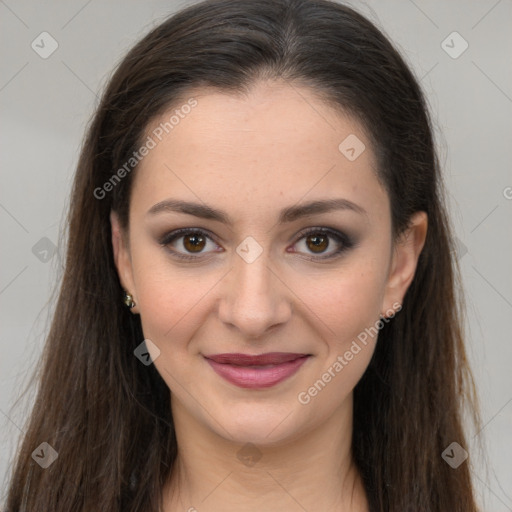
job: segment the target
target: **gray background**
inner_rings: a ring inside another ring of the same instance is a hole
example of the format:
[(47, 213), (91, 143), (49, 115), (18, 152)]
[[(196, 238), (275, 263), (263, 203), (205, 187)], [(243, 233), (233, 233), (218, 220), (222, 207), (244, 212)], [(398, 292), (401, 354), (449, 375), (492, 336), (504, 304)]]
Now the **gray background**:
[[(67, 3), (0, 0), (1, 67), (0, 92), (2, 158), (0, 200), (0, 225), (2, 245), (0, 276), (1, 336), (0, 345), (0, 482), (9, 468), (35, 391), (34, 387), (15, 409), (13, 404), (37, 365), (52, 308), (52, 292), (63, 265), (63, 245), (59, 236), (79, 147), (88, 121), (98, 101), (99, 93), (116, 63), (133, 43), (173, 11), (192, 2), (72, 0)], [(392, 39), (412, 67), (426, 91), (435, 120), (435, 128), (450, 198), (450, 206), (459, 244), (458, 254), (467, 295), (468, 350), (482, 401), (483, 431), (470, 433), (468, 451), (477, 458), (477, 441), (483, 441), (489, 458), (485, 467), (480, 456), (473, 472), (485, 511), (512, 511), (512, 483), (510, 479), (512, 408), (510, 317), (512, 310), (512, 285), (511, 280), (512, 242), (510, 223), (512, 210), (511, 137), (512, 119), (511, 58), (511, 0), (451, 1), (374, 0), (350, 3), (376, 23)], [(44, 30), (58, 42), (58, 49), (44, 60), (30, 46)], [(449, 35), (456, 30), (470, 46), (460, 55), (464, 42)], [(0, 499), (1, 504), (6, 487), (4, 482)]]

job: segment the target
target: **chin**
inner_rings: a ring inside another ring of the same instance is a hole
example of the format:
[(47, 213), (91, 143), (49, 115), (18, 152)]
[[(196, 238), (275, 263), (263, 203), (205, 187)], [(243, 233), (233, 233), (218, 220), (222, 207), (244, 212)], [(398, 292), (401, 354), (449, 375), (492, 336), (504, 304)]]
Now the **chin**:
[[(243, 444), (250, 443), (262, 447), (275, 445), (288, 442), (299, 436), (301, 431), (305, 429), (305, 425), (298, 425), (296, 416), (302, 411), (292, 411), (290, 407), (286, 408), (280, 405), (261, 404), (241, 405), (229, 407), (221, 423), (226, 429), (219, 429), (217, 425), (212, 425), (219, 435), (232, 442)], [(226, 431), (230, 434), (228, 438)]]

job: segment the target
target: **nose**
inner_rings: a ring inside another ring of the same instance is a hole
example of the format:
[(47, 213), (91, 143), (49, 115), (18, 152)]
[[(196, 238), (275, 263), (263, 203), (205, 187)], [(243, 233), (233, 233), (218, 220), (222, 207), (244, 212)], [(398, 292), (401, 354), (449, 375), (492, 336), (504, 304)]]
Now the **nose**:
[(278, 271), (274, 270), (267, 256), (268, 251), (264, 250), (262, 254), (254, 261), (248, 262), (236, 254), (234, 256), (233, 267), (223, 281), (222, 297), (219, 307), (219, 316), (223, 322), (239, 330), (239, 335), (245, 339), (254, 338), (261, 338), (270, 329), (288, 321), (291, 315), (292, 307), (290, 301), (292, 292), (286, 285), (285, 281)]

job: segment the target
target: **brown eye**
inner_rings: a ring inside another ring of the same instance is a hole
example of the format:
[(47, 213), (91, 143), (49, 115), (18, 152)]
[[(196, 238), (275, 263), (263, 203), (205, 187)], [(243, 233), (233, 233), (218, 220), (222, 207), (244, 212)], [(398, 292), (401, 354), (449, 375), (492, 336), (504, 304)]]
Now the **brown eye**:
[(205, 248), (206, 238), (200, 234), (192, 234), (183, 237), (183, 245), (187, 251), (192, 252), (200, 252)]
[(335, 258), (356, 245), (355, 241), (345, 233), (329, 228), (322, 227), (305, 230), (299, 234), (301, 236), (295, 245), (295, 252), (302, 253), (313, 257), (309, 259), (322, 260), (326, 260), (330, 258)]
[[(211, 236), (201, 230), (193, 229), (183, 228), (164, 235), (158, 242), (176, 257), (185, 260), (197, 260), (201, 257), (206, 256), (212, 252), (217, 252), (218, 246)], [(208, 245), (211, 245), (212, 250), (208, 251)]]
[(329, 237), (323, 234), (318, 235), (317, 233), (313, 235), (309, 235), (306, 239), (306, 244), (312, 252), (321, 253), (327, 249), (329, 245)]

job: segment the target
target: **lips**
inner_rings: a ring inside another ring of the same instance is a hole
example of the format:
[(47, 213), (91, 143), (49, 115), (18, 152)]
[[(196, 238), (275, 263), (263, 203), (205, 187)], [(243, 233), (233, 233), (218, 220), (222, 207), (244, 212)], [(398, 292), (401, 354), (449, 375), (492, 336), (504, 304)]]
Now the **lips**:
[(205, 356), (207, 361), (216, 373), (231, 383), (243, 388), (265, 388), (273, 386), (287, 379), (297, 372), (310, 356), (309, 354), (275, 352), (266, 354), (254, 355), (235, 353), (227, 353)]

